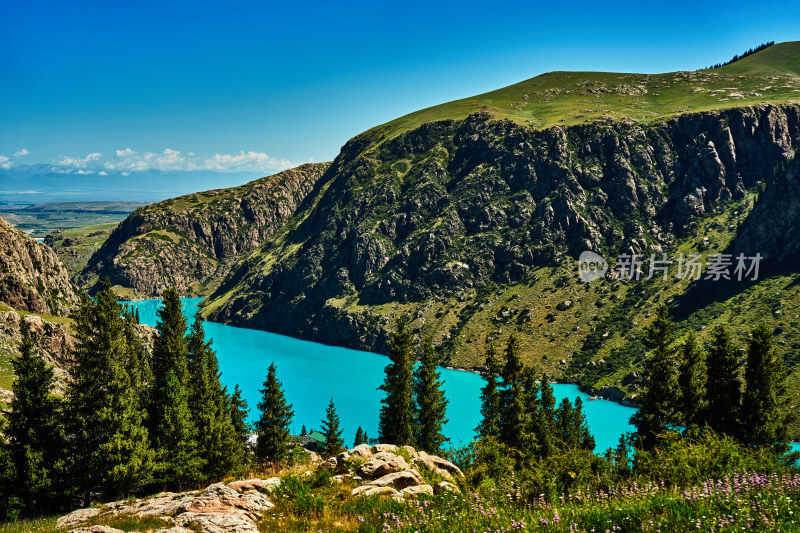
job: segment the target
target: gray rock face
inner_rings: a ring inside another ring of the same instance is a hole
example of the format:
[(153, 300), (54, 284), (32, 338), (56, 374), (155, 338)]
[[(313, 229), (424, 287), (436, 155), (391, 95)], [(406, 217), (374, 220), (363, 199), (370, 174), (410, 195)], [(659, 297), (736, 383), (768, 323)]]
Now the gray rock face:
[(37, 313), (59, 316), (68, 316), (71, 309), (77, 304), (78, 299), (68, 275), (55, 253), (48, 247), (28, 237), (14, 228), (4, 219), (0, 218), (0, 301), (16, 309)]
[(362, 305), (431, 301), (492, 282), (518, 283), (538, 266), (554, 264), (563, 254), (577, 258), (582, 250), (666, 251), (677, 237), (689, 233), (699, 217), (760, 183), (775, 167), (786, 163), (800, 144), (800, 108), (796, 105), (762, 105), (711, 112), (691, 113), (651, 123), (600, 123), (540, 130), (478, 114), (463, 120), (428, 124), (363, 152), (367, 139), (357, 138), (348, 143), (326, 173), (318, 194), (295, 215), (304, 223), (293, 227), (284, 241), (263, 246), (258, 255), (236, 266), (211, 301), (210, 319), (348, 346), (384, 351), (386, 338), (371, 316), (352, 314), (330, 302), (354, 297)]
[(759, 253), (766, 259), (780, 260), (792, 256), (797, 256), (800, 252), (800, 163), (796, 160), (785, 170), (781, 170), (771, 180), (765, 191), (760, 196), (752, 211), (749, 215), (734, 243), (733, 250), (735, 254), (740, 253), (750, 256)]
[(134, 289), (141, 296), (159, 296), (166, 287), (175, 286), (182, 295), (192, 295), (203, 291), (205, 285), (218, 283), (227, 270), (230, 260), (246, 253), (262, 243), (285, 223), (307, 196), (328, 167), (328, 163), (314, 163), (301, 166), (233, 188), (194, 194), (168, 200), (138, 209), (120, 224), (92, 257), (78, 279), (82, 284), (90, 284), (109, 275), (113, 283)]

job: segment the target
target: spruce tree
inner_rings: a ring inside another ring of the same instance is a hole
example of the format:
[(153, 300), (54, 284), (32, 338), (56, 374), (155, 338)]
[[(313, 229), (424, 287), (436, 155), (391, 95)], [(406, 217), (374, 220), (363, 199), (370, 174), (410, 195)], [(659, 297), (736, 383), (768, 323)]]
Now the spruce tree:
[(218, 361), (210, 341), (206, 341), (201, 319), (196, 317), (187, 339), (188, 354), (189, 400), (193, 426), (196, 431), (197, 454), (201, 476), (205, 480), (222, 478), (227, 474), (238, 469), (237, 436), (231, 420), (228, 395), (221, 383)]
[(745, 390), (742, 404), (747, 407), (742, 410), (742, 436), (745, 442), (758, 446), (776, 446), (783, 451), (787, 450), (787, 435), (790, 413), (786, 401), (786, 374), (782, 358), (773, 347), (773, 332), (767, 325), (762, 323), (754, 328), (749, 342), (745, 372)]
[(500, 370), (494, 346), (491, 343), (488, 347), (486, 357), (486, 369), (483, 373), (485, 384), (481, 390), (481, 424), (475, 429), (480, 438), (495, 437), (499, 437), (501, 422), (501, 401), (498, 380)]
[(415, 440), (418, 448), (427, 452), (438, 452), (444, 442), (448, 440), (442, 433), (443, 424), (447, 423), (446, 414), (446, 409), (448, 401), (444, 396), (443, 383), (440, 379), (440, 374), (437, 370), (438, 361), (429, 336), (424, 342), (420, 357), (420, 362), (414, 374), (415, 410)]
[(338, 454), (344, 450), (344, 442), (342, 438), (342, 431), (340, 428), (340, 418), (336, 412), (334, 403), (332, 397), (326, 410), (326, 418), (321, 421), (322, 433), (325, 435), (326, 441), (324, 449), (325, 456), (333, 456)]
[(706, 407), (706, 387), (707, 371), (705, 355), (698, 345), (694, 332), (690, 332), (681, 348), (681, 359), (679, 376), (680, 396), (680, 420), (684, 425), (701, 427), (705, 425)]
[[(15, 481), (16, 475), (7, 448), (7, 443), (0, 443), (0, 521), (16, 521), (20, 518), (21, 504), (20, 500), (16, 495), (16, 488)], [(7, 430), (4, 417), (0, 416), (0, 432), (5, 435)]]
[(548, 375), (543, 372), (540, 383), (540, 396), (541, 408), (547, 420), (554, 420), (556, 404), (556, 400), (553, 388), (550, 384)]
[(554, 413), (554, 428), (557, 441), (558, 447), (564, 449), (573, 449), (577, 448), (578, 437), (574, 432), (574, 421), (575, 415), (573, 406), (568, 398), (563, 398)]
[(52, 393), (54, 382), (54, 369), (34, 353), (28, 323), (22, 318), (20, 325), (22, 340), (19, 356), (12, 357), (11, 361), (15, 379), (12, 385), (13, 396), (5, 434), (13, 478), (11, 482), (15, 489), (15, 496), (21, 500), (24, 513), (29, 516), (35, 513), (45, 513), (52, 510), (56, 494), (61, 489), (65, 443), (63, 429), (59, 422), (61, 415), (60, 402)]
[(366, 433), (360, 425), (357, 429), (354, 440), (354, 447), (363, 444), (368, 444), (368, 437)]
[(378, 388), (387, 394), (381, 401), (381, 406), (379, 425), (379, 439), (382, 443), (401, 445), (414, 445), (414, 439), (412, 354), (413, 352), (413, 337), (405, 318), (401, 317), (397, 320), (395, 331), (389, 340), (389, 356), (390, 362), (385, 368), (385, 378), (383, 384)]
[(69, 366), (70, 379), (67, 394), (69, 421), (69, 440), (72, 450), (73, 482), (88, 497), (90, 492), (99, 490), (107, 497), (121, 498), (150, 481), (153, 463), (153, 453), (148, 444), (148, 433), (145, 427), (146, 413), (142, 398), (142, 348), (133, 330), (134, 326), (129, 317), (123, 316), (123, 307), (117, 302), (109, 281), (105, 280), (95, 302), (82, 294), (79, 310), (73, 315), (76, 346), (72, 353), (74, 362)]
[(251, 427), (248, 421), (249, 411), (248, 405), (238, 384), (236, 384), (232, 395), (229, 402), (230, 419), (233, 427), (235, 437), (234, 464), (244, 467), (249, 463), (250, 455), (250, 451), (249, 442), (251, 434)]
[(255, 449), (255, 458), (260, 463), (274, 463), (280, 461), (290, 451), (290, 426), (294, 413), (291, 405), (286, 402), (281, 383), (277, 378), (275, 362), (269, 365), (267, 376), (261, 390), (262, 398), (257, 407), (259, 416), (255, 426), (255, 431), (257, 438)]
[(500, 441), (507, 446), (524, 453), (527, 439), (527, 428), (528, 420), (526, 408), (525, 377), (524, 367), (521, 358), (518, 344), (515, 337), (510, 335), (506, 349), (506, 361), (502, 371), (501, 414)]
[(575, 398), (575, 421), (576, 433), (578, 436), (578, 444), (581, 449), (588, 451), (594, 451), (596, 446), (596, 442), (590, 431), (589, 426), (583, 406), (583, 401), (579, 398)]
[(640, 405), (639, 409), (631, 418), (631, 422), (637, 429), (636, 434), (643, 449), (650, 449), (655, 446), (660, 435), (676, 422), (678, 399), (678, 387), (676, 366), (677, 356), (675, 348), (674, 325), (668, 318), (666, 307), (661, 305), (656, 308), (656, 317), (652, 324), (647, 328), (645, 344), (651, 351), (644, 363), (645, 379), (637, 399)]
[(180, 298), (173, 287), (164, 291), (162, 308), (158, 312), (159, 319), (157, 323), (158, 336), (154, 340), (152, 363), (154, 383), (151, 396), (150, 415), (151, 441), (156, 452), (157, 464), (157, 480), (166, 485), (175, 485), (179, 487), (201, 478), (200, 463), (196, 453), (196, 433), (189, 405), (188, 372), (187, 366), (188, 350), (186, 337), (187, 322), (182, 313)]
[(556, 400), (553, 389), (549, 382), (547, 374), (543, 372), (538, 388), (539, 395), (538, 408), (536, 412), (531, 412), (533, 427), (533, 440), (536, 444), (536, 453), (541, 458), (546, 458), (553, 454), (559, 445), (555, 419), (556, 415)]
[(738, 356), (739, 347), (734, 341), (728, 329), (720, 325), (714, 332), (714, 337), (708, 351), (707, 360), (707, 379), (706, 384), (708, 405), (707, 410), (707, 423), (714, 431), (737, 437), (739, 431), (739, 415), (741, 403), (741, 383)]

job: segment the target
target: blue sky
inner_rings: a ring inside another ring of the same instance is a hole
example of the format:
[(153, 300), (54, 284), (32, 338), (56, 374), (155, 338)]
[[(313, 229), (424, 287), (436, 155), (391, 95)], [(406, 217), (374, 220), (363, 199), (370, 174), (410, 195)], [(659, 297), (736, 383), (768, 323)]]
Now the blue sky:
[(146, 168), (237, 170), (278, 169), (304, 161), (332, 159), (346, 140), (361, 131), (417, 109), (498, 88), (551, 70), (595, 70), (653, 72), (701, 68), (768, 40), (800, 40), (800, 11), (794, 2), (688, 2), (656, 7), (643, 2), (452, 2), (242, 2), (164, 1), (110, 2), (5, 0), (0, 6), (0, 166), (49, 163), (75, 169), (103, 167), (134, 171)]

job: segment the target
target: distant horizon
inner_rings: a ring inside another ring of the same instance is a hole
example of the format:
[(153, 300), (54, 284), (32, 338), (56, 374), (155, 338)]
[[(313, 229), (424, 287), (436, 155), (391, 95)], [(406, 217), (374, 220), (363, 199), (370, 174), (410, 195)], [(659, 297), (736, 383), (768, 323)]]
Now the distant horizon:
[(252, 171), (224, 172), (205, 170), (166, 171), (158, 170), (128, 171), (112, 170), (101, 174), (97, 171), (86, 173), (65, 173), (50, 169), (49, 165), (43, 164), (22, 168), (0, 169), (0, 205), (34, 205), (47, 203), (96, 201), (103, 202), (124, 201), (142, 203), (152, 203), (183, 195), (211, 190), (240, 186), (257, 179), (271, 175), (276, 172), (258, 172)]

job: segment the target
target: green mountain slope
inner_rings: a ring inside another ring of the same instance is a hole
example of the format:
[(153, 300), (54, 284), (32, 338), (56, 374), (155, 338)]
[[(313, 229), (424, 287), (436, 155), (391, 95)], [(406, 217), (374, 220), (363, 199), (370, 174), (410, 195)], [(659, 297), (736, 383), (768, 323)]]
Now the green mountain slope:
[(643, 74), (596, 72), (550, 72), (501, 89), (417, 111), (365, 132), (361, 137), (376, 141), (387, 140), (426, 123), (450, 119), (462, 119), (474, 112), (485, 112), (496, 118), (504, 118), (539, 128), (561, 125), (583, 124), (603, 120), (646, 122), (690, 111), (719, 110), (761, 103), (777, 103), (800, 99), (800, 42), (788, 42), (775, 45), (722, 68), (657, 74)]
[(754, 54), (745, 57), (735, 62), (711, 71), (723, 74), (784, 76), (789, 75), (800, 76), (800, 42), (795, 41), (776, 44)]

